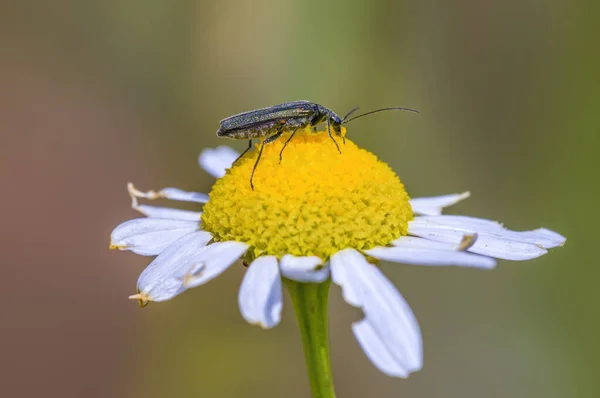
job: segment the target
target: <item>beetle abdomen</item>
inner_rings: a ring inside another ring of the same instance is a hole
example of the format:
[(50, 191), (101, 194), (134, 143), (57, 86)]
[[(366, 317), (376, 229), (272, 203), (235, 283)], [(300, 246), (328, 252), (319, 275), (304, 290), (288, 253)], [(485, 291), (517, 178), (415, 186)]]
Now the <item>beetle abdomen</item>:
[(270, 121), (243, 128), (235, 129), (224, 129), (222, 128), (217, 131), (217, 136), (234, 139), (257, 139), (267, 137), (273, 135), (279, 131), (292, 131), (297, 128), (306, 126), (308, 123), (307, 118), (295, 118), (293, 119)]

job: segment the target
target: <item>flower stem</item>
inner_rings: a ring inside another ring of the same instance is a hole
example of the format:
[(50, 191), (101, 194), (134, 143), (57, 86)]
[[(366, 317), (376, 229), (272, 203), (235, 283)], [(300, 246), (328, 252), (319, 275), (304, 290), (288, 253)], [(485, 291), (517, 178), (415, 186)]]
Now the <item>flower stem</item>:
[(302, 338), (306, 364), (312, 391), (313, 398), (335, 398), (331, 369), (329, 349), (328, 322), (328, 295), (331, 282), (327, 281), (321, 284), (297, 282), (285, 279), (285, 282), (292, 300), (296, 314)]

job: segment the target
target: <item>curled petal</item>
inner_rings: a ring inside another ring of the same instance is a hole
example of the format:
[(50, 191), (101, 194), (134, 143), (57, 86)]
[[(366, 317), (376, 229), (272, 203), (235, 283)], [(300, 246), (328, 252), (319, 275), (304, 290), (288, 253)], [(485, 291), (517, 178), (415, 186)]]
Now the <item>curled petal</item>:
[(137, 190), (132, 183), (128, 183), (128, 191), (134, 203), (137, 201), (137, 198), (143, 198), (152, 200), (162, 198), (171, 200), (200, 203), (207, 203), (209, 199), (208, 195), (203, 193), (191, 192), (172, 187), (164, 188), (158, 191), (149, 191), (145, 192)]
[(320, 267), (323, 262), (319, 257), (313, 256), (301, 257), (303, 256), (294, 256), (289, 254), (282, 257), (280, 266), (282, 275), (287, 278), (300, 282), (311, 283), (323, 283), (329, 276), (329, 266)]
[(464, 192), (459, 194), (451, 194), (442, 196), (434, 197), (413, 198), (410, 201), (411, 206), (415, 214), (430, 215), (434, 216), (442, 214), (442, 209), (455, 204), (469, 197), (471, 192)]
[(238, 296), (238, 301), (241, 313), (245, 320), (252, 324), (257, 324), (263, 328), (268, 329), (273, 327), (280, 323), (282, 307), (282, 285), (276, 256), (263, 256), (254, 260), (249, 267), (244, 277)]

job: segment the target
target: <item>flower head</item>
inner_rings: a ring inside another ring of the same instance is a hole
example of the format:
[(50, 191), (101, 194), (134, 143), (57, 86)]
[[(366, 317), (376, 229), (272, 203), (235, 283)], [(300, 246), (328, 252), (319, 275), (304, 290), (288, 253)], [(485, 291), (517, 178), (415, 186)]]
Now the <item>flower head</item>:
[[(289, 142), (280, 161), (280, 152), (286, 137), (266, 145), (253, 180), (255, 189), (251, 189), (250, 177), (257, 155), (249, 152), (232, 166), (238, 154), (226, 146), (204, 151), (198, 160), (204, 168), (218, 179), (209, 196), (168, 187), (159, 191), (142, 192), (129, 185), (133, 208), (147, 216), (123, 222), (111, 234), (111, 248), (156, 257), (138, 278), (138, 293), (130, 297), (144, 304), (150, 301), (166, 301), (191, 288), (208, 282), (241, 258), (249, 265), (239, 292), (239, 304), (242, 315), (249, 322), (269, 329), (279, 323), (282, 306), (282, 278), (303, 283), (321, 283), (330, 279), (341, 287), (345, 301), (363, 310), (365, 318), (353, 325), (354, 334), (368, 357), (381, 371), (393, 376), (404, 377), (422, 367), (422, 344), (419, 326), (406, 301), (378, 268), (377, 261), (384, 260), (406, 264), (494, 268), (497, 259), (526, 260), (541, 256), (550, 248), (562, 245), (566, 241), (561, 235), (543, 228), (530, 231), (512, 231), (493, 221), (463, 216), (441, 215), (442, 209), (468, 197), (468, 193), (413, 199), (409, 198), (400, 179), (386, 164), (348, 140), (339, 154), (326, 132), (314, 133), (307, 131), (298, 134)], [(160, 198), (204, 204), (203, 213), (138, 204), (138, 198), (153, 199)]]
[(335, 253), (346, 248), (362, 250), (388, 244), (395, 239), (407, 234), (408, 223), (413, 217), (408, 196), (399, 178), (386, 164), (348, 140), (340, 155), (327, 134), (314, 134), (303, 132), (295, 135), (280, 162), (279, 155), (285, 140), (278, 140), (266, 146), (254, 177), (255, 189), (251, 189), (249, 182), (257, 154), (252, 153), (244, 157), (220, 179), (213, 186), (202, 216), (203, 229), (210, 232), (216, 241), (239, 241), (251, 246), (245, 256), (248, 261), (262, 255), (273, 255), (280, 258), (287, 254), (298, 256), (317, 256), (325, 260)]

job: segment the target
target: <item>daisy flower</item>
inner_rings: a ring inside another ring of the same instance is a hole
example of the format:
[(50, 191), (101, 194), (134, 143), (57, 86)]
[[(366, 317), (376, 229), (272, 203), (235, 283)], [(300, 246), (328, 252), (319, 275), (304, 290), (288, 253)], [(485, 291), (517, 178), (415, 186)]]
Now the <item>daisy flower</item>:
[[(239, 307), (244, 320), (267, 329), (279, 324), (282, 308), (282, 284), (287, 286), (292, 298), (302, 333), (313, 392), (321, 391), (321, 396), (334, 396), (330, 375), (327, 329), (327, 297), (331, 281), (341, 287), (344, 300), (364, 313), (364, 318), (351, 326), (356, 339), (373, 365), (389, 376), (405, 377), (421, 368), (423, 361), (421, 332), (417, 320), (403, 297), (377, 267), (381, 260), (405, 264), (432, 266), (458, 266), (487, 269), (495, 267), (498, 259), (521, 261), (540, 257), (550, 249), (564, 244), (566, 238), (545, 228), (526, 231), (513, 231), (494, 221), (458, 215), (442, 215), (442, 209), (468, 197), (469, 193), (410, 199), (400, 179), (388, 165), (347, 139), (340, 155), (325, 131), (315, 134), (307, 130), (296, 134), (287, 147), (280, 163), (279, 154), (286, 137), (266, 146), (253, 179), (255, 190), (250, 189), (250, 176), (258, 151), (248, 152), (232, 166), (239, 153), (225, 146), (206, 150), (199, 157), (199, 164), (217, 179), (209, 195), (170, 188), (145, 193), (128, 184), (133, 208), (145, 216), (121, 223), (112, 233), (110, 247), (155, 257), (141, 274), (137, 283), (138, 293), (130, 296), (144, 306), (149, 302), (163, 302), (215, 278), (240, 259), (248, 267), (239, 290)], [(139, 204), (141, 198), (150, 200), (159, 198), (203, 204), (202, 212)]]

